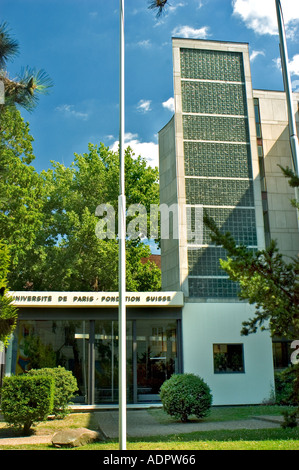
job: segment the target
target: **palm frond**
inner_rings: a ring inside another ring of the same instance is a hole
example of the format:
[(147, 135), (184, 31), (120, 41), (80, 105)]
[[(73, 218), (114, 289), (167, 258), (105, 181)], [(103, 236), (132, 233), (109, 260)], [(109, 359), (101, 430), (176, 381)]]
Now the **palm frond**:
[(18, 42), (11, 37), (9, 32), (7, 23), (5, 22), (4, 22), (0, 24), (0, 68), (4, 67), (7, 61), (17, 54), (18, 54), (19, 50), (19, 46)]
[(168, 0), (149, 0), (149, 4), (148, 8), (151, 9), (157, 9), (157, 13), (156, 16), (159, 17), (160, 17), (164, 10), (164, 8)]

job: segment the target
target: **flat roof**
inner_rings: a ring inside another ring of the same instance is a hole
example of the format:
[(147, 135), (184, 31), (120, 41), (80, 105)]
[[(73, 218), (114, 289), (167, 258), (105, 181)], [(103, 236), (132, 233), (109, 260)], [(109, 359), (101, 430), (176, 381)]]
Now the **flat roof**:
[(230, 41), (228, 41), (222, 40), (224, 41), (218, 40), (209, 39), (191, 38), (186, 38), (178, 37), (174, 36), (173, 38), (172, 36), (172, 40), (194, 41), (203, 42), (207, 42), (222, 44), (231, 44), (238, 45), (236, 44), (245, 45), (249, 45), (249, 42)]

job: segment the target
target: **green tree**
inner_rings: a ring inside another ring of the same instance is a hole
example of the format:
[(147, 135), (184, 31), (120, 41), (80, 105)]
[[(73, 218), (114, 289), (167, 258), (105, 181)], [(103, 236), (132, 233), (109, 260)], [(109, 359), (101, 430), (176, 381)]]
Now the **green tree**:
[[(226, 260), (220, 260), (220, 265), (227, 273), (230, 279), (239, 283), (240, 289), (239, 295), (242, 300), (247, 300), (250, 304), (254, 304), (256, 309), (254, 317), (243, 323), (242, 334), (246, 335), (257, 331), (259, 327), (269, 329), (272, 336), (282, 336), (294, 339), (299, 339), (299, 261), (298, 256), (287, 260), (277, 247), (277, 242), (272, 240), (267, 249), (254, 251), (244, 246), (239, 246), (230, 233), (223, 234), (213, 219), (204, 214), (204, 222), (211, 231), (211, 239), (219, 246), (224, 247), (228, 255)], [(291, 178), (290, 183), (293, 187), (298, 187), (299, 180), (290, 169), (286, 169), (284, 173), (286, 177)]]
[(0, 340), (7, 346), (9, 338), (15, 327), (17, 318), (17, 311), (12, 304), (12, 300), (8, 295), (8, 286), (11, 287), (10, 281), (12, 276), (17, 277), (15, 268), (22, 265), (22, 261), (26, 252), (33, 243), (38, 218), (37, 214), (40, 203), (38, 199), (38, 177), (30, 163), (34, 157), (32, 151), (32, 139), (29, 133), (28, 125), (24, 123), (17, 108), (4, 106), (0, 114), (0, 155), (1, 159), (0, 170), (0, 256), (0, 283), (3, 294), (0, 298)]
[(34, 158), (32, 144), (33, 139), (30, 134), (28, 123), (24, 122), (19, 112), (15, 107), (5, 106), (0, 115), (0, 152), (1, 160), (0, 187), (0, 238), (10, 249), (10, 271), (8, 277), (9, 284), (12, 288), (22, 274), (22, 267), (28, 251), (32, 249), (36, 240), (36, 236), (41, 226), (43, 201), (47, 190), (44, 179), (36, 171), (32, 165)]
[(9, 338), (14, 329), (16, 325), (17, 315), (17, 309), (12, 305), (11, 299), (8, 295), (7, 284), (7, 279), (9, 263), (10, 263), (9, 250), (6, 244), (0, 242), (0, 348), (7, 345), (9, 341)]
[[(13, 288), (20, 289), (26, 284), (35, 290), (51, 290), (112, 291), (118, 289), (118, 243), (117, 236), (113, 239), (99, 239), (95, 229), (99, 221), (96, 210), (99, 205), (108, 203), (114, 208), (116, 233), (117, 233), (117, 214), (119, 159), (117, 152), (112, 152), (103, 145), (97, 146), (90, 144), (87, 153), (80, 155), (76, 154), (74, 161), (69, 168), (53, 161), (53, 168), (42, 174), (43, 188), (48, 188), (43, 194), (43, 204), (37, 224), (34, 243), (26, 252), (26, 256), (22, 261), (22, 269), (16, 268), (18, 276), (14, 277)], [(136, 158), (128, 148), (125, 154), (127, 205), (142, 203), (149, 210), (150, 204), (159, 204), (158, 170), (147, 166), (141, 157)], [(150, 256), (150, 248), (139, 238), (127, 241), (127, 290), (160, 290), (160, 269), (152, 263), (142, 263), (141, 259)]]
[(19, 51), (19, 44), (11, 35), (8, 29), (7, 23), (1, 23), (0, 28), (0, 81), (4, 86), (4, 103), (0, 103), (0, 253), (1, 257), (0, 266), (0, 286), (1, 290), (0, 303), (0, 341), (7, 345), (10, 335), (15, 327), (17, 318), (16, 310), (7, 294), (7, 284), (10, 276), (9, 267), (15, 273), (14, 267), (21, 266), (24, 255), (35, 239), (37, 200), (40, 188), (37, 175), (33, 168), (30, 164), (34, 157), (32, 151), (32, 138), (29, 134), (28, 124), (24, 122), (16, 108), (16, 104), (30, 111), (37, 105), (39, 93), (46, 93), (52, 85), (51, 80), (44, 71), (34, 71), (26, 67), (15, 81), (10, 78), (7, 69), (7, 62), (13, 58)]

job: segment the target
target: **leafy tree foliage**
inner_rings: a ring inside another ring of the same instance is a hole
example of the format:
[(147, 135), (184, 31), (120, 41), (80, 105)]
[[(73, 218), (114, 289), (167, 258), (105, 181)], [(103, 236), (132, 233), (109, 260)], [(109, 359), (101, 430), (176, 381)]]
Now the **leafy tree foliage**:
[(27, 251), (32, 245), (35, 238), (34, 232), (37, 227), (36, 211), (39, 207), (40, 186), (41, 182), (33, 167), (29, 166), (33, 159), (32, 146), (32, 138), (29, 134), (28, 124), (25, 124), (15, 106), (18, 105), (30, 111), (34, 108), (38, 100), (37, 93), (45, 93), (52, 84), (50, 79), (44, 71), (34, 71), (26, 68), (15, 81), (11, 79), (7, 71), (7, 62), (13, 58), (19, 51), (19, 44), (10, 34), (7, 23), (1, 23), (0, 28), (0, 81), (4, 86), (4, 103), (0, 103), (0, 341), (6, 346), (10, 336), (16, 324), (17, 316), (16, 310), (12, 304), (12, 300), (7, 294), (7, 284), (9, 276), (9, 267), (16, 276), (16, 266), (20, 267)]
[[(8, 201), (6, 209), (1, 215), (0, 226), (6, 239), (10, 240), (14, 247), (14, 256), (10, 279), (11, 287), (15, 289), (46, 290), (94, 291), (103, 290), (112, 291), (118, 289), (118, 239), (99, 239), (96, 234), (96, 226), (99, 220), (95, 213), (98, 205), (108, 203), (115, 208), (116, 219), (115, 223), (117, 236), (117, 212), (119, 161), (118, 153), (111, 151), (103, 145), (97, 146), (90, 144), (87, 153), (82, 155), (76, 154), (73, 162), (69, 168), (57, 162), (52, 162), (52, 168), (39, 174), (19, 158), (20, 179), (10, 173), (11, 181), (6, 180), (8, 196), (17, 187), (21, 197), (18, 205), (16, 195)], [(149, 210), (150, 204), (159, 204), (158, 180), (158, 170), (146, 166), (146, 162), (140, 157), (136, 158), (128, 148), (125, 155), (126, 177), (127, 205), (142, 203)], [(160, 270), (156, 265), (150, 262), (143, 264), (140, 259), (150, 257), (150, 248), (139, 239), (127, 241), (127, 290), (160, 290)], [(13, 236), (19, 224), (19, 239)], [(9, 213), (11, 226), (6, 221)]]
[(34, 158), (32, 146), (32, 138), (29, 133), (29, 128), (22, 118), (19, 111), (14, 107), (5, 107), (0, 115), (0, 148), (2, 169), (0, 179), (0, 237), (10, 248), (10, 255), (11, 259), (9, 280), (16, 279), (21, 275), (22, 265), (29, 251), (34, 245), (37, 233), (41, 225), (41, 213), (45, 191), (44, 182), (31, 164)]
[[(15, 81), (10, 78), (7, 69), (7, 64), (19, 51), (19, 44), (11, 35), (5, 22), (0, 27), (0, 79), (5, 85), (5, 104), (0, 105), (0, 237), (10, 249), (10, 270), (8, 280), (11, 289), (68, 290), (116, 290), (118, 285), (118, 239), (102, 240), (96, 237), (95, 229), (98, 219), (94, 212), (99, 204), (108, 203), (115, 207), (117, 225), (118, 169), (118, 155), (103, 146), (98, 147), (90, 145), (87, 154), (75, 156), (75, 162), (68, 168), (53, 161), (53, 168), (38, 174), (32, 164), (34, 157), (28, 123), (24, 122), (15, 105), (21, 106), (30, 112), (36, 105), (39, 93), (46, 93), (52, 84), (45, 71), (36, 71), (26, 68)], [(158, 204), (158, 171), (147, 167), (143, 159), (132, 156), (132, 151), (128, 149), (126, 155), (126, 178), (127, 204), (143, 204), (149, 211), (149, 204)], [(150, 256), (150, 249), (138, 239), (127, 241), (127, 290), (158, 290), (160, 286), (160, 270), (152, 263), (141, 263), (141, 259)]]
[(8, 248), (6, 244), (0, 242), (0, 347), (7, 346), (10, 336), (14, 329), (16, 325), (17, 316), (17, 312), (16, 308), (12, 305), (11, 298), (7, 294), (7, 278), (9, 262), (10, 261)]

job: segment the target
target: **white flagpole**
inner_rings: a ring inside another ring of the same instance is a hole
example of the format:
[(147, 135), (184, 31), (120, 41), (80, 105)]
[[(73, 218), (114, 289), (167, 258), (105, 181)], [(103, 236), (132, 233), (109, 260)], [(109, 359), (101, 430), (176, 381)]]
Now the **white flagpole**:
[(118, 322), (119, 326), (118, 330), (119, 342), (119, 450), (126, 450), (126, 308), (125, 304), (126, 282), (126, 256), (125, 249), (126, 227), (126, 212), (124, 167), (124, 124), (125, 120), (124, 79), (125, 74), (124, 59), (124, 0), (120, 0), (120, 65), (119, 80), (120, 104), (119, 117), (120, 121), (119, 138), (120, 187), (120, 192), (118, 200), (119, 218), (118, 234), (119, 238), (119, 305)]
[(277, 14), (278, 28), (280, 40), (280, 50), (282, 70), (283, 75), (284, 87), (286, 95), (288, 111), (289, 128), (290, 138), (290, 143), (293, 161), (294, 171), (298, 175), (299, 168), (298, 155), (298, 141), (295, 118), (294, 115), (292, 97), (292, 90), (290, 76), (288, 69), (288, 54), (287, 49), (286, 38), (281, 5), (280, 0), (276, 0), (276, 10)]

